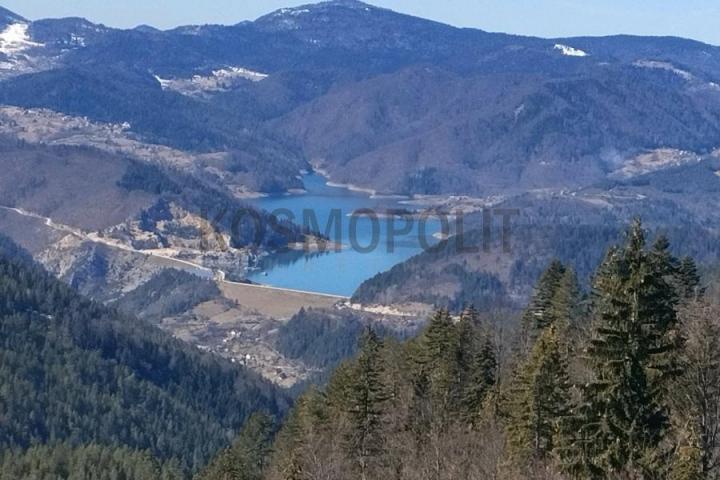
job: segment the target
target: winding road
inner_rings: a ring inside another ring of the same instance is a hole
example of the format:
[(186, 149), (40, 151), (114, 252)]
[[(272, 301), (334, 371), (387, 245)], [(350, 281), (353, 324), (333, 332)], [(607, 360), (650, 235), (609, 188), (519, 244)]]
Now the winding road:
[(218, 283), (230, 286), (237, 286), (304, 295), (308, 295), (341, 301), (347, 301), (348, 297), (335, 295), (282, 288), (258, 284), (251, 284), (226, 280), (226, 273), (221, 270), (214, 270), (189, 261), (159, 254), (155, 252), (139, 250), (116, 241), (101, 236), (94, 232), (88, 233), (74, 227), (65, 224), (59, 223), (48, 217), (16, 207), (0, 206), (0, 209), (11, 211), (25, 217), (41, 220), (50, 228), (68, 233), (84, 240), (105, 245), (109, 247), (131, 252), (148, 257), (158, 258), (178, 265), (192, 270), (195, 274), (204, 278), (215, 279)]

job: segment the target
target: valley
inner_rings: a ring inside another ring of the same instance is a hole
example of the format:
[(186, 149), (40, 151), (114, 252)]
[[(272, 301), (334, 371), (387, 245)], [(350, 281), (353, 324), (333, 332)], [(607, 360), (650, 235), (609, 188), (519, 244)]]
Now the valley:
[[(252, 283), (242, 283), (226, 280), (224, 271), (203, 266), (199, 262), (183, 259), (177, 249), (137, 249), (113, 238), (56, 222), (49, 218), (19, 208), (0, 206), (7, 215), (16, 217), (13, 223), (36, 222), (47, 230), (46, 234), (57, 244), (92, 250), (104, 249), (104, 258), (122, 259), (115, 268), (115, 273), (103, 273), (105, 283), (114, 278), (115, 286), (106, 285), (95, 292), (110, 301), (118, 301), (123, 304), (122, 296), (134, 296), (149, 283), (166, 272), (185, 272), (204, 281), (217, 285), (217, 291), (199, 302), (189, 304), (179, 312), (157, 312), (151, 315), (153, 322), (176, 337), (202, 350), (213, 352), (250, 368), (276, 383), (287, 387), (322, 372), (286, 358), (275, 350), (273, 343), (276, 329), (303, 309), (310, 309), (331, 311), (351, 308), (349, 297)], [(382, 320), (390, 325), (407, 323), (407, 316), (418, 319), (429, 310), (429, 306), (416, 306), (407, 311), (358, 305), (351, 305), (358, 316), (363, 315)], [(56, 254), (45, 251), (36, 257), (60, 277), (70, 275), (69, 282), (77, 284), (77, 268), (64, 252), (61, 264)], [(158, 290), (156, 294), (172, 296), (172, 292)], [(5, 220), (6, 225), (12, 222)]]
[[(128, 480), (246, 480), (526, 478), (549, 480), (604, 478), (615, 467), (630, 479), (695, 480), (719, 476), (676, 476), (703, 454), (720, 460), (720, 445), (705, 446), (693, 410), (677, 407), (698, 392), (691, 379), (713, 374), (712, 399), (691, 399), (695, 409), (710, 401), (720, 424), (720, 327), (716, 326), (720, 261), (720, 46), (670, 36), (536, 37), (456, 27), (353, 0), (330, 0), (270, 12), (256, 19), (225, 25), (117, 28), (77, 17), (30, 19), (0, 7), (0, 381), (0, 480), (42, 477), (23, 473), (46, 461), (66, 470), (95, 462)], [(630, 459), (612, 445), (649, 445)], [(632, 362), (631, 379), (612, 366)], [(620, 426), (591, 430), (611, 416)], [(606, 390), (605, 377), (626, 383)]]

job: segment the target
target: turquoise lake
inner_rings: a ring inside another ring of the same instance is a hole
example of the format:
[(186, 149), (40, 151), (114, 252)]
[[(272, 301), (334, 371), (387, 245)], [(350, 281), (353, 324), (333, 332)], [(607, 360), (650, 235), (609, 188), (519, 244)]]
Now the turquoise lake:
[[(306, 194), (270, 196), (252, 200), (252, 204), (270, 212), (285, 209), (294, 215), (296, 223), (303, 224), (303, 211), (312, 212), (317, 220), (320, 233), (325, 232), (328, 219), (334, 216), (340, 219), (342, 251), (336, 252), (330, 249), (324, 253), (296, 251), (283, 252), (262, 258), (256, 271), (250, 273), (247, 278), (257, 283), (284, 288), (345, 296), (350, 296), (363, 281), (421, 252), (423, 248), (438, 242), (433, 235), (443, 230), (441, 221), (436, 218), (426, 218), (422, 220), (400, 217), (389, 218), (382, 215), (373, 220), (370, 215), (356, 215), (353, 221), (351, 213), (367, 208), (381, 213), (391, 209), (405, 209), (398, 199), (372, 198), (366, 193), (352, 191), (345, 188), (327, 186), (325, 177), (315, 174), (303, 176)], [(402, 232), (409, 229), (407, 233), (389, 235), (389, 231)], [(335, 235), (334, 228), (329, 236), (334, 241)], [(360, 248), (352, 248), (353, 243)]]

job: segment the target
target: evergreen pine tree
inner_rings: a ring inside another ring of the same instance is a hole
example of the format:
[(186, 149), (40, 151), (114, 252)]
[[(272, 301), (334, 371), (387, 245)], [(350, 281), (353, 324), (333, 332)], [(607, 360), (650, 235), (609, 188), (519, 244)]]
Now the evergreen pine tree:
[(549, 309), (549, 317), (554, 325), (555, 323), (561, 330), (565, 330), (571, 327), (575, 327), (578, 321), (580, 314), (580, 289), (576, 274), (572, 268), (566, 267), (563, 272), (558, 282), (550, 302)]
[[(577, 325), (580, 315), (580, 288), (574, 270), (564, 265), (559, 260), (553, 260), (543, 274), (537, 284), (534, 295), (529, 305), (523, 314), (520, 338), (520, 348), (516, 355), (516, 362), (520, 364), (525, 361), (530, 354), (538, 338), (551, 326), (555, 326), (557, 331), (564, 336), (569, 335)], [(564, 348), (569, 348), (568, 342), (563, 342)], [(563, 353), (566, 357), (568, 352)]]
[(349, 408), (348, 412), (351, 424), (347, 440), (348, 454), (356, 466), (360, 478), (364, 480), (373, 477), (373, 473), (382, 463), (382, 454), (384, 450), (383, 422), (384, 404), (388, 399), (386, 388), (383, 382), (383, 360), (381, 355), (382, 343), (373, 330), (369, 328), (364, 332), (361, 342), (361, 349), (353, 373), (353, 377), (349, 391)]
[(454, 407), (463, 409), (466, 407), (465, 402), (466, 391), (469, 386), (474, 375), (474, 363), (479, 352), (480, 340), (478, 333), (479, 313), (471, 306), (462, 311), (459, 322), (455, 326), (456, 331), (454, 348), (455, 352), (455, 363), (454, 370), (457, 375), (453, 388), (458, 389), (457, 398)]
[(325, 394), (329, 415), (338, 418), (346, 414), (348, 410), (348, 406), (350, 402), (352, 385), (355, 380), (355, 364), (351, 361), (343, 361), (335, 370), (325, 389)]
[[(461, 396), (460, 385), (459, 344), (458, 330), (447, 310), (440, 310), (434, 315), (421, 339), (420, 352), (416, 359), (420, 369), (420, 375), (427, 376), (431, 414), (434, 422), (442, 428), (446, 427), (452, 413), (458, 410)], [(468, 329), (464, 329), (468, 337)], [(469, 328), (469, 322), (464, 324)]]
[(484, 403), (487, 396), (496, 383), (497, 371), (496, 347), (490, 335), (487, 333), (481, 338), (479, 347), (475, 353), (471, 365), (467, 383), (464, 390), (463, 405), (468, 422), (472, 425), (477, 425), (480, 419), (482, 412)]
[(411, 381), (412, 391), (411, 402), (408, 421), (416, 444), (420, 449), (423, 446), (432, 427), (433, 418), (433, 414), (431, 402), (431, 392), (429, 374), (422, 368), (414, 374)]
[(455, 341), (453, 347), (455, 351), (456, 359), (456, 368), (459, 382), (464, 384), (467, 380), (475, 354), (477, 350), (479, 341), (478, 332), (479, 314), (472, 306), (465, 309), (461, 315), (459, 321), (455, 327)]
[(700, 277), (697, 270), (697, 266), (692, 258), (687, 256), (682, 258), (677, 268), (678, 290), (681, 299), (690, 300), (703, 295), (704, 293), (700, 287)]
[(548, 267), (541, 276), (536, 286), (532, 298), (523, 318), (524, 325), (531, 331), (541, 331), (553, 322), (551, 315), (551, 311), (552, 299), (565, 273), (566, 267), (557, 259), (552, 261)]
[(529, 357), (516, 373), (511, 390), (512, 395), (508, 423), (508, 436), (512, 452), (517, 459), (540, 461), (546, 460), (555, 449), (561, 419), (569, 413), (570, 399), (570, 386), (567, 369), (567, 363), (558, 328), (552, 325), (543, 332), (535, 344)]
[(423, 350), (420, 362), (435, 366), (446, 361), (449, 352), (453, 351), (456, 339), (453, 321), (447, 310), (438, 310), (431, 319), (423, 335)]
[[(586, 404), (579, 414), (583, 415), (581, 428), (577, 435), (580, 439), (592, 439), (590, 454), (566, 454), (574, 468), (581, 466), (577, 459), (585, 455), (586, 477), (601, 472), (607, 476), (621, 474), (630, 477), (661, 471), (663, 466), (662, 453), (659, 447), (668, 427), (668, 413), (666, 405), (666, 389), (677, 370), (676, 356), (680, 345), (676, 336), (677, 318), (675, 309), (676, 295), (668, 275), (673, 269), (666, 242), (662, 238), (648, 253), (642, 225), (637, 220), (631, 227), (625, 247), (611, 249), (595, 277), (593, 314), (595, 321), (594, 334), (587, 352), (595, 378), (585, 389)], [(583, 443), (581, 449), (590, 446)]]
[(561, 460), (562, 469), (572, 478), (583, 479), (606, 479), (607, 475), (602, 466), (596, 464), (596, 457), (599, 450), (598, 446), (605, 440), (600, 423), (603, 419), (598, 415), (597, 408), (598, 402), (594, 397), (595, 390), (588, 388), (584, 388), (581, 402), (573, 407), (565, 417), (559, 421), (559, 432), (556, 451)]

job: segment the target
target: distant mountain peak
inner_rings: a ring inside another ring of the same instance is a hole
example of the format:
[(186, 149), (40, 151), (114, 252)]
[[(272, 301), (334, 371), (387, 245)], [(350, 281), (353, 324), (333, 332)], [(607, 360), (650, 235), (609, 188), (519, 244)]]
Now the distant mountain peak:
[(157, 28), (150, 25), (144, 24), (140, 24), (142, 25), (137, 25), (133, 30), (141, 32), (154, 34), (155, 33), (159, 33), (162, 31)]
[(381, 38), (387, 35), (388, 29), (402, 31), (405, 27), (397, 22), (411, 22), (417, 25), (441, 25), (432, 21), (403, 14), (384, 8), (374, 6), (358, 0), (332, 0), (287, 8), (283, 8), (257, 19), (254, 24), (267, 31), (294, 31), (301, 36), (306, 36), (305, 40), (315, 45), (322, 44), (341, 43), (353, 38), (356, 44), (361, 44), (369, 38)]
[(370, 8), (374, 9), (378, 8), (359, 0), (327, 0), (329, 1), (322, 2), (316, 5), (339, 6), (351, 8)]
[(340, 7), (346, 9), (370, 11), (379, 10), (379, 8), (368, 4), (358, 0), (331, 0), (327, 1), (303, 5), (296, 7), (282, 8), (263, 17), (259, 20), (266, 20), (271, 19), (300, 17), (306, 14), (310, 14), (328, 12), (328, 10)]
[(303, 11), (323, 10), (334, 7), (341, 7), (355, 9), (376, 9), (378, 8), (358, 0), (330, 0), (308, 4), (296, 7), (288, 8), (282, 8), (274, 13), (277, 14), (289, 13)]

